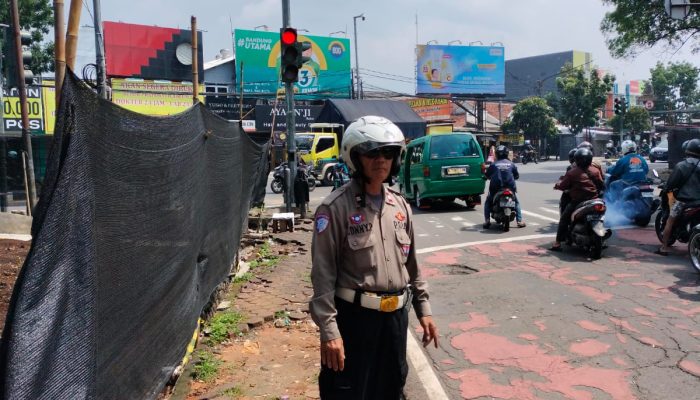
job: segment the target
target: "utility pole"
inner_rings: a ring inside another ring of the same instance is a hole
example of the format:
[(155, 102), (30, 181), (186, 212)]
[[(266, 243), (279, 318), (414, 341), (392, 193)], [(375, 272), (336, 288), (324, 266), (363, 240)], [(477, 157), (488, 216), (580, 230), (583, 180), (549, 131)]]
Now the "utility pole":
[(102, 29), (101, 6), (100, 0), (93, 0), (94, 16), (95, 41), (96, 57), (96, 66), (97, 74), (96, 78), (98, 95), (107, 100), (106, 72), (104, 50), (104, 41)]
[(357, 18), (361, 18), (364, 22), (365, 18), (363, 13), (353, 17), (354, 26), (355, 58), (355, 71), (357, 88), (356, 93), (357, 98), (362, 98), (362, 90), (360, 74), (359, 67), (358, 50), (357, 31)]
[[(8, 204), (7, 193), (8, 189), (7, 184), (7, 151), (5, 131), (4, 128), (4, 105), (3, 94), (4, 90), (3, 83), (4, 78), (1, 72), (0, 73), (0, 212), (6, 212)], [(0, 30), (2, 30), (2, 42), (0, 42), (0, 70), (3, 71), (3, 61), (2, 43), (7, 43), (7, 38), (6, 31), (9, 26), (4, 24), (0, 24)]]
[[(294, 87), (294, 82), (285, 82), (286, 115), (287, 135), (287, 155), (288, 169), (290, 172), (288, 177), (286, 177), (287, 189), (285, 194), (286, 202), (286, 212), (292, 212), (293, 194), (293, 188), (294, 182), (297, 172), (295, 133)], [(287, 28), (291, 27), (290, 6), (289, 0), (282, 0), (283, 22), (283, 28)], [(306, 207), (304, 203), (303, 207)]]
[(29, 122), (27, 106), (27, 96), (25, 83), (24, 68), (20, 30), (18, 6), (17, 0), (10, 0), (12, 24), (13, 28), (13, 36), (10, 40), (14, 40), (17, 60), (16, 59), (17, 69), (17, 79), (20, 102), (22, 122), (22, 135), (27, 157), (27, 162), (25, 168), (25, 173), (27, 184), (27, 191), (29, 202), (27, 206), (30, 216), (36, 203), (36, 195), (35, 178), (33, 160), (33, 153), (29, 128)]

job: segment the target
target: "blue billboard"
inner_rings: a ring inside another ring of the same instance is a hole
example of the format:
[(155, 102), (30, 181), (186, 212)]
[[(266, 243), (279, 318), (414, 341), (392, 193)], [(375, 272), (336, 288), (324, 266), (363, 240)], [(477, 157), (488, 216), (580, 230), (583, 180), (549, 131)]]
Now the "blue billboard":
[(504, 47), (475, 46), (417, 45), (417, 94), (491, 95), (505, 95), (505, 74)]

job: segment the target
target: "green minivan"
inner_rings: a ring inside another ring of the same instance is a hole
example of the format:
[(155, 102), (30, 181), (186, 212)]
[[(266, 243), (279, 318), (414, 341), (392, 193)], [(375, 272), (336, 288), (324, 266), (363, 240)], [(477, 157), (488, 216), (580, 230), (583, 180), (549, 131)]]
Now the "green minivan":
[(468, 208), (472, 208), (481, 203), (481, 196), (484, 192), (485, 186), (484, 174), (485, 168), (484, 157), (480, 146), (475, 137), (469, 133), (448, 133), (430, 135), (412, 140), (407, 146), (407, 151), (400, 170), (398, 183), (400, 192), (410, 201), (415, 202), (417, 207), (423, 206), (433, 200), (439, 200), (450, 202), (458, 198), (464, 200)]

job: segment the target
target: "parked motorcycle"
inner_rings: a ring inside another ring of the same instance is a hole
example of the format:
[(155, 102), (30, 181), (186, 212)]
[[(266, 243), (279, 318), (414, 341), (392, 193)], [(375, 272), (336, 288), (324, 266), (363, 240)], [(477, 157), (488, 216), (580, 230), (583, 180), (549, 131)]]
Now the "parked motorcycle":
[[(287, 163), (283, 163), (276, 167), (273, 171), (273, 180), (271, 181), (270, 188), (274, 193), (278, 194), (284, 192), (286, 185), (286, 181), (285, 177), (287, 173), (284, 172), (288, 169)], [(309, 168), (302, 166), (298, 166), (297, 173), (306, 175), (310, 192), (315, 189), (317, 177), (312, 170), (309, 174)]]
[(700, 225), (696, 225), (693, 229), (690, 238), (688, 242), (688, 250), (692, 265), (699, 274), (700, 272)]
[(593, 199), (581, 203), (572, 214), (567, 237), (567, 244), (574, 244), (588, 252), (591, 259), (597, 259), (601, 258), (605, 241), (612, 235), (612, 231), (604, 227), (604, 223), (606, 207), (604, 200), (600, 199)]
[[(680, 216), (676, 218), (673, 228), (671, 232), (671, 237), (668, 243), (669, 246), (678, 241), (682, 243), (688, 243), (695, 228), (700, 222), (700, 203), (690, 205), (686, 206)], [(655, 230), (659, 241), (663, 243), (663, 233), (670, 213), (670, 209), (675, 200), (672, 195), (667, 192), (664, 184), (659, 185), (661, 191), (660, 196), (661, 206), (661, 210), (657, 215), (655, 221)]]
[(494, 195), (491, 211), (491, 216), (496, 222), (501, 224), (503, 232), (508, 232), (510, 227), (510, 222), (514, 220), (516, 216), (516, 211), (515, 194), (509, 189), (506, 188), (499, 191)]
[(537, 154), (535, 150), (523, 150), (519, 155), (520, 158), (523, 164), (524, 165), (525, 165), (529, 162), (533, 162), (537, 164), (538, 163), (538, 159)]
[(609, 183), (607, 178), (606, 183), (605, 199), (608, 209), (622, 212), (626, 218), (638, 226), (643, 227), (648, 226), (653, 214), (658, 208), (661, 202), (659, 199), (654, 199), (654, 189), (650, 181), (633, 185), (626, 185), (620, 181)]

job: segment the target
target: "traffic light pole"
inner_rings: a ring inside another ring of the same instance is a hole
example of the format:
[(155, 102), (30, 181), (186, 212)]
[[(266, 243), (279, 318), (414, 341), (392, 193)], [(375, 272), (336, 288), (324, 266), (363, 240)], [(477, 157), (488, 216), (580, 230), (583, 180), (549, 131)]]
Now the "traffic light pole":
[[(7, 152), (5, 131), (4, 124), (4, 102), (3, 97), (4, 93), (3, 82), (3, 77), (0, 75), (0, 212), (7, 212), (8, 202), (7, 193), (8, 189), (7, 184)], [(0, 42), (0, 71), (2, 71), (3, 58), (2, 43), (6, 43), (6, 30), (9, 26), (0, 23), (0, 30), (2, 30), (2, 42)]]
[(30, 216), (36, 204), (36, 193), (35, 178), (33, 160), (33, 153), (29, 128), (29, 122), (27, 106), (27, 96), (24, 75), (24, 63), (22, 53), (22, 46), (20, 32), (19, 16), (17, 0), (10, 0), (12, 24), (13, 30), (13, 38), (10, 40), (14, 40), (17, 60), (17, 79), (20, 102), (22, 122), (22, 135), (27, 157), (27, 162), (25, 168), (25, 173), (27, 184), (27, 191), (30, 204), (27, 205)]
[[(294, 182), (297, 172), (295, 133), (294, 88), (293, 82), (285, 82), (286, 113), (288, 165), (290, 173), (288, 177), (286, 177), (287, 181), (285, 197), (286, 199), (286, 212), (292, 212)], [(289, 0), (282, 0), (283, 28), (291, 27), (290, 16), (290, 7)], [(301, 211), (305, 211), (306, 204), (298, 205)]]

